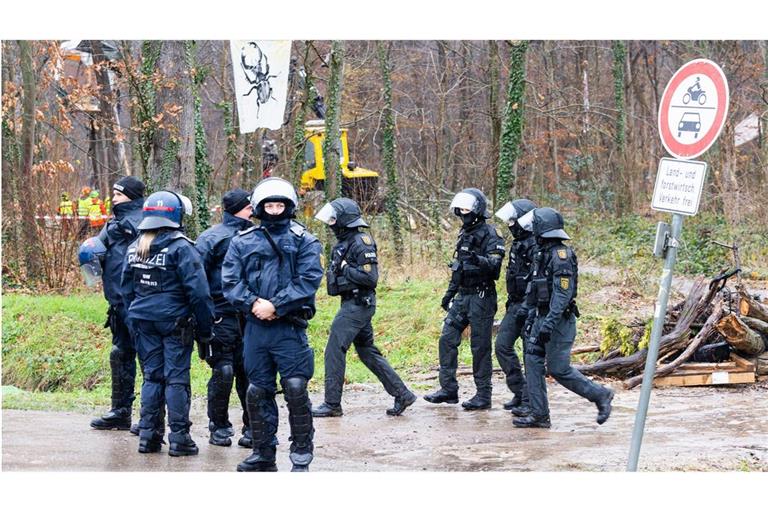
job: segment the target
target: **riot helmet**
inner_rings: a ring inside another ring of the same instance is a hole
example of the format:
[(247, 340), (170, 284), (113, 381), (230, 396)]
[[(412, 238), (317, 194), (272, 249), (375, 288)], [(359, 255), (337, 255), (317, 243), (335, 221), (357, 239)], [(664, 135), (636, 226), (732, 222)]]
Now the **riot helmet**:
[(103, 273), (101, 261), (107, 250), (102, 241), (97, 237), (91, 237), (84, 241), (80, 246), (78, 252), (78, 258), (81, 272), (87, 286), (91, 287), (96, 286)]
[(533, 209), (533, 232), (536, 237), (544, 239), (557, 239), (566, 240), (571, 239), (564, 230), (564, 220), (561, 214), (552, 208), (545, 207)]
[[(463, 227), (467, 228), (476, 224), (481, 220), (492, 217), (487, 208), (488, 201), (483, 192), (475, 188), (466, 188), (455, 195), (449, 207), (454, 213), (462, 219)], [(470, 211), (466, 215), (461, 212), (462, 209)]]
[(326, 224), (343, 228), (370, 227), (362, 218), (362, 213), (357, 203), (349, 198), (343, 197), (338, 198), (327, 204), (315, 215), (315, 218)]
[(186, 212), (191, 212), (191, 200), (174, 192), (164, 190), (151, 194), (144, 203), (143, 210), (143, 218), (141, 222), (138, 226), (138, 230), (150, 230), (164, 227), (175, 228), (181, 228), (183, 216)]
[[(257, 184), (251, 196), (251, 203), (253, 207), (253, 216), (262, 220), (270, 220), (275, 221), (294, 217), (296, 208), (298, 205), (298, 197), (294, 188), (289, 182), (281, 178), (271, 177), (262, 180)], [(282, 202), (285, 206), (285, 210), (279, 215), (270, 215), (265, 212), (264, 204), (268, 202)]]
[(521, 218), (536, 208), (535, 202), (524, 198), (508, 202), (494, 214), (507, 224), (515, 239), (518, 239), (526, 236), (532, 229), (526, 229), (518, 222)]

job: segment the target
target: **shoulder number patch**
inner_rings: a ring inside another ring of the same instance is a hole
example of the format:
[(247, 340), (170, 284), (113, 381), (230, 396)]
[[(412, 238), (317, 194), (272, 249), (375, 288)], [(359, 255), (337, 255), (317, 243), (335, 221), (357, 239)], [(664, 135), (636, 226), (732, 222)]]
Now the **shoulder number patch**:
[(568, 290), (570, 282), (568, 277), (561, 277), (560, 280), (560, 285), (563, 290)]
[(558, 249), (557, 251), (559, 258), (565, 260), (567, 257), (567, 250), (565, 249)]

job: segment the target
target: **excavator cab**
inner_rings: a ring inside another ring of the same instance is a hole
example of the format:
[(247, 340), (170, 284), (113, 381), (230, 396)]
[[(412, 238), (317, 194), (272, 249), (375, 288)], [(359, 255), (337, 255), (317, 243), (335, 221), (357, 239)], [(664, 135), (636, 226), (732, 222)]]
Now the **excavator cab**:
[[(342, 176), (342, 195), (353, 199), (365, 209), (375, 208), (378, 191), (379, 172), (359, 167), (349, 160), (349, 151), (347, 139), (347, 129), (342, 129), (339, 141), (337, 141), (337, 147), (339, 151)], [(326, 177), (322, 149), (325, 138), (325, 125), (323, 120), (314, 120), (306, 122), (305, 131), (304, 164), (299, 193), (303, 196), (310, 191), (324, 190)]]

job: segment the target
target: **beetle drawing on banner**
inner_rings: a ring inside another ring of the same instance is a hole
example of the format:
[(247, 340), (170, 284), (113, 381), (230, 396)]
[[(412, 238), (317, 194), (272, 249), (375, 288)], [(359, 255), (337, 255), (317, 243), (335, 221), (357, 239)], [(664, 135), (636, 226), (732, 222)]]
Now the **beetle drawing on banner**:
[(251, 86), (250, 90), (242, 96), (249, 96), (255, 89), (257, 93), (256, 97), (257, 109), (257, 113), (261, 105), (273, 98), (272, 93), (273, 89), (270, 83), (270, 78), (276, 78), (278, 75), (270, 75), (268, 57), (255, 42), (251, 41), (241, 48), (241, 65), (245, 78)]

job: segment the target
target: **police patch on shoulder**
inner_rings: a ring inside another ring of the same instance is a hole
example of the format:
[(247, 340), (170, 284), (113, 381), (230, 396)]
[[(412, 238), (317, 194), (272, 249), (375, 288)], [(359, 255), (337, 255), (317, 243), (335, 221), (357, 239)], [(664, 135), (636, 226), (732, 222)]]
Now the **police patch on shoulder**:
[(561, 277), (560, 280), (560, 287), (564, 290), (568, 290), (569, 288), (570, 281), (568, 277)]
[(373, 245), (373, 241), (371, 237), (368, 235), (367, 234), (363, 234), (360, 238), (361, 238), (362, 242), (366, 244), (367, 245)]
[(567, 250), (565, 249), (558, 249), (557, 251), (559, 258), (565, 260), (567, 257)]
[(367, 263), (368, 264), (364, 264), (363, 267), (366, 272), (370, 272), (372, 269), (372, 265)]

